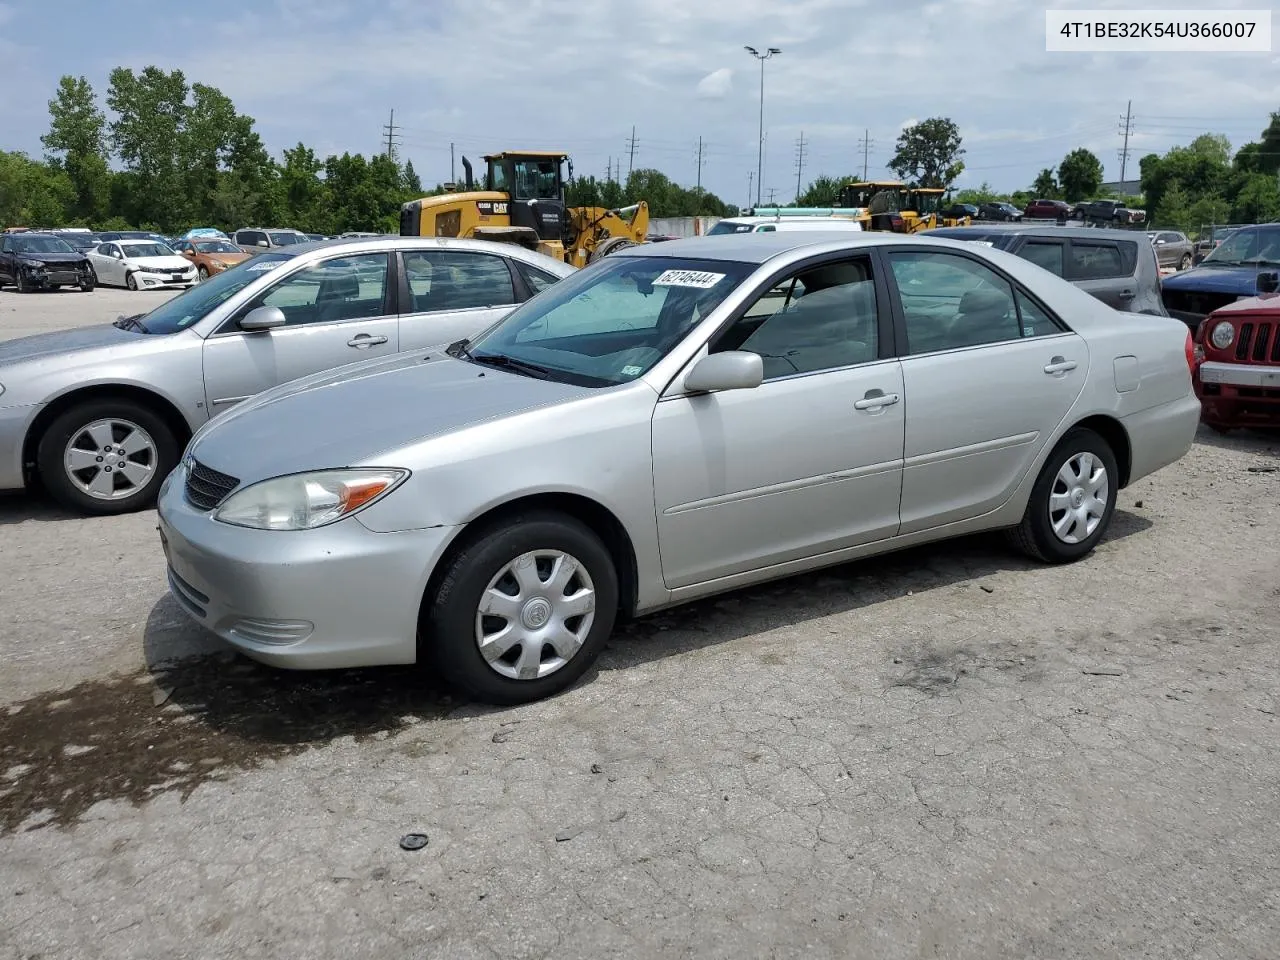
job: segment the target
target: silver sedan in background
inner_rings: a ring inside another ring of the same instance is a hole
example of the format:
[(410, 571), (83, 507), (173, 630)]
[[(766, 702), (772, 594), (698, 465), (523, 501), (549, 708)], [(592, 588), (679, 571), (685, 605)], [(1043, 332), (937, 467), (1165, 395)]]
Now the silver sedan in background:
[(149, 506), (194, 430), (248, 397), (289, 380), (363, 360), (476, 334), (535, 293), (573, 272), (568, 265), (513, 245), (468, 240), (388, 237), (300, 244), (261, 253), (147, 312), (105, 324), (0, 342), (0, 491), (40, 482), (63, 505), (86, 514), (122, 513)]
[(472, 339), (311, 377), (268, 391), (201, 429), (160, 493), (159, 516), (171, 592), (189, 615), (253, 658), (285, 667), (328, 668), (431, 660), (444, 677), (479, 699), (508, 704), (555, 694), (584, 674), (610, 635), (616, 619), (786, 575), (959, 534), (1005, 528), (1018, 548), (1047, 563), (1079, 560), (1104, 537), (1120, 488), (1179, 459), (1189, 449), (1199, 420), (1188, 329), (1169, 317), (1120, 315), (1084, 292), (1017, 256), (963, 242), (870, 234), (775, 233), (680, 240), (622, 250), (564, 280)]

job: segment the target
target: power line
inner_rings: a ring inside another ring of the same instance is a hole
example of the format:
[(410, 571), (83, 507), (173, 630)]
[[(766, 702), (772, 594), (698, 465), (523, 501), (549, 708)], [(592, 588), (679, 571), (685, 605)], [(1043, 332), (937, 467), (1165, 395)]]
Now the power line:
[(635, 135), (635, 126), (633, 125), (630, 138), (628, 138), (627, 142), (629, 150), (629, 165), (628, 172), (629, 178), (634, 168), (634, 156), (636, 147), (638, 142)]
[(389, 122), (383, 128), (386, 139), (385, 152), (389, 159), (395, 162), (396, 158), (396, 153), (395, 149), (400, 139), (399, 135), (396, 132), (398, 128), (394, 121), (394, 108), (390, 112)]
[(1121, 132), (1123, 136), (1123, 146), (1119, 154), (1121, 163), (1120, 182), (1124, 184), (1129, 152), (1129, 140), (1133, 125), (1133, 121), (1131, 109), (1133, 101), (1129, 100), (1127, 104), (1126, 113), (1121, 119)]
[(874, 142), (869, 136), (869, 129), (864, 129), (864, 136), (859, 141), (864, 157), (863, 180), (866, 181), (868, 174), (868, 167), (869, 151), (871, 146)]
[(802, 130), (797, 141), (797, 147), (796, 160), (797, 172), (795, 202), (798, 204), (800, 195), (802, 174), (805, 160), (806, 150), (806, 141)]

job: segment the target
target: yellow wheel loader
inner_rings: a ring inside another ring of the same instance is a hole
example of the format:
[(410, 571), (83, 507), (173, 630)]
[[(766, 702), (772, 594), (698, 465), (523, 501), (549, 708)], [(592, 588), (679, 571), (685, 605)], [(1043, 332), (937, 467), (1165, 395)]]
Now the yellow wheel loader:
[(645, 243), (650, 216), (645, 201), (617, 210), (598, 207), (566, 207), (564, 166), (569, 157), (561, 152), (511, 151), (483, 157), (487, 165), (483, 184), (476, 185), (470, 161), (464, 157), (465, 191), (413, 200), (401, 206), (400, 235), (471, 238), (516, 243), (580, 268), (622, 247)]

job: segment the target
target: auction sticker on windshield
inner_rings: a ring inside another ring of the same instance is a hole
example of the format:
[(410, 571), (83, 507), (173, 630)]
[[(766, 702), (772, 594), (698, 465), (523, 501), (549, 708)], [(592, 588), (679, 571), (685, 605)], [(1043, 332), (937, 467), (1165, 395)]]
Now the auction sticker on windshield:
[(263, 262), (251, 264), (246, 267), (246, 270), (250, 272), (263, 272), (273, 270), (281, 265), (279, 261), (274, 261), (270, 262)]
[(718, 273), (675, 269), (665, 271), (653, 281), (653, 286), (682, 287), (701, 289), (708, 289), (715, 286), (726, 274)]

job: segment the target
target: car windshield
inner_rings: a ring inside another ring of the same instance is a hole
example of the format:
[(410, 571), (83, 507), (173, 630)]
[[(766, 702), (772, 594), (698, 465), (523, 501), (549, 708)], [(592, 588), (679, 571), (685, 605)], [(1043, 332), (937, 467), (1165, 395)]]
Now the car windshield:
[(587, 386), (611, 386), (628, 382), (646, 373), (757, 268), (754, 264), (727, 261), (663, 257), (616, 256), (565, 278), (526, 303), (454, 354), (476, 363), (497, 366), (522, 374)]
[(1239, 228), (1203, 259), (1203, 264), (1213, 264), (1233, 266), (1260, 263), (1271, 264), (1280, 263), (1280, 226), (1269, 228)]
[(306, 238), (297, 234), (286, 232), (270, 232), (269, 236), (273, 244), (280, 246), (295, 244), (305, 242)]
[(739, 223), (726, 220), (720, 220), (708, 230), (706, 235), (718, 235), (748, 232), (752, 231), (754, 225), (750, 223)]
[(75, 251), (68, 243), (58, 237), (48, 236), (17, 236), (11, 242), (13, 251), (19, 253), (74, 253)]
[(208, 241), (195, 241), (194, 245), (197, 250), (202, 253), (226, 253), (239, 254), (243, 252), (227, 240), (210, 240)]
[(135, 242), (120, 244), (126, 258), (136, 258), (172, 256), (173, 252), (169, 247), (158, 242), (142, 243)]
[(220, 273), (162, 304), (151, 312), (140, 318), (140, 328), (143, 333), (165, 335), (179, 332), (193, 325), (222, 303), (261, 276), (263, 272), (272, 270), (293, 258), (293, 254), (264, 253)]

